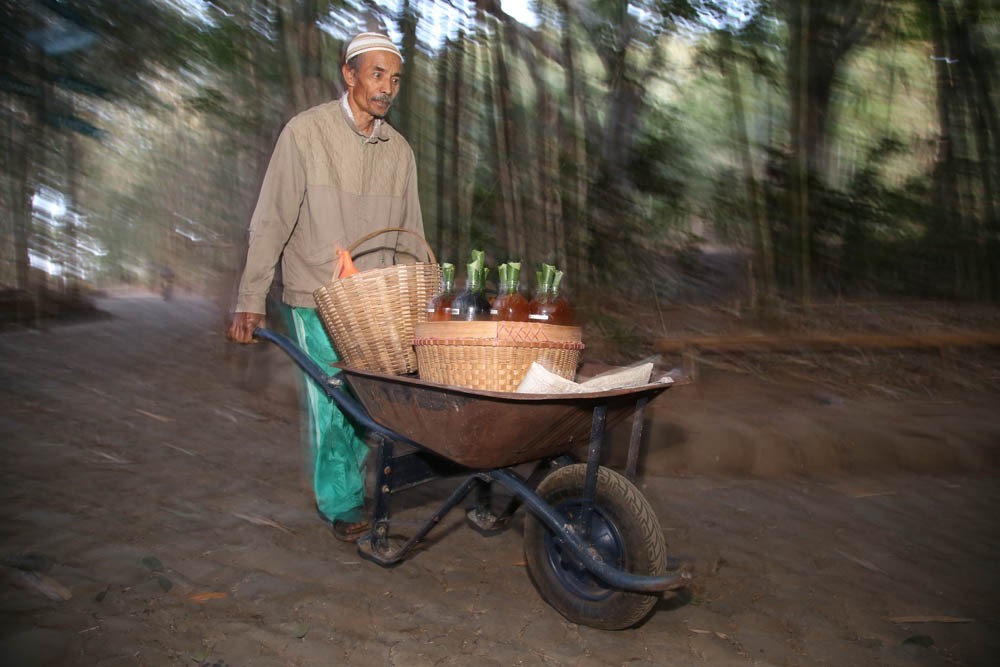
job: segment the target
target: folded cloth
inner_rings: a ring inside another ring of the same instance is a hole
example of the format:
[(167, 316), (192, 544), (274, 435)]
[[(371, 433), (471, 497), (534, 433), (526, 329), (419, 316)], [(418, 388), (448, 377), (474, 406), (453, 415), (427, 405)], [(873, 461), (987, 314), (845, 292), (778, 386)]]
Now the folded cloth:
[[(643, 363), (635, 366), (616, 369), (579, 383), (562, 377), (547, 369), (537, 362), (533, 362), (521, 383), (516, 389), (517, 393), (564, 394), (596, 392), (639, 386), (649, 383), (653, 368), (653, 362)], [(673, 379), (666, 376), (657, 382), (672, 383)]]

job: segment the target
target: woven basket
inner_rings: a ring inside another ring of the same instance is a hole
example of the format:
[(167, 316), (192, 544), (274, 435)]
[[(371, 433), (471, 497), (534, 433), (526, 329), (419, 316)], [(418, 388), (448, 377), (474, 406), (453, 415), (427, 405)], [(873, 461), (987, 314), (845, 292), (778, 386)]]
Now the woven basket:
[(489, 391), (514, 392), (533, 362), (539, 362), (549, 370), (567, 379), (574, 379), (583, 345), (580, 328), (527, 322), (424, 322), (416, 325), (414, 342), (420, 378), (437, 383)]
[(387, 228), (370, 234), (357, 241), (348, 249), (352, 254), (363, 243), (381, 234), (392, 232), (405, 232), (418, 237), (424, 245), (429, 259), (428, 263), (401, 264), (363, 271), (344, 278), (336, 278), (313, 292), (319, 313), (339, 357), (346, 365), (362, 370), (401, 375), (417, 372), (417, 359), (412, 345), (415, 324), (427, 319), (426, 305), (439, 289), (440, 268), (432, 251), (424, 239), (412, 231), (400, 228)]

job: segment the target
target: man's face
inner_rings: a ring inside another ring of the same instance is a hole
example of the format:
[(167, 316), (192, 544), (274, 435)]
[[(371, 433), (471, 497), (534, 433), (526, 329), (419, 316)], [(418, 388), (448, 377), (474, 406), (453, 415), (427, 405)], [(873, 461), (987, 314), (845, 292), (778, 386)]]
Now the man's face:
[(402, 70), (402, 63), (399, 57), (387, 51), (370, 51), (359, 56), (359, 66), (356, 74), (348, 65), (344, 66), (344, 78), (349, 90), (349, 96), (354, 108), (376, 118), (383, 118), (387, 113), (399, 89)]

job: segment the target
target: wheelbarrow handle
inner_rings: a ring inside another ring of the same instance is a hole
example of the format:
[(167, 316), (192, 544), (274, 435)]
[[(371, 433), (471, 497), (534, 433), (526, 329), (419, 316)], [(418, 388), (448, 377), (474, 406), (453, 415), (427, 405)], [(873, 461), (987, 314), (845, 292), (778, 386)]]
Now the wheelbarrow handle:
[(364, 408), (343, 386), (342, 381), (335, 376), (340, 372), (327, 373), (312, 359), (292, 341), (283, 335), (259, 326), (252, 334), (255, 339), (273, 343), (283, 350), (320, 389), (353, 421), (374, 433), (383, 435), (401, 443), (413, 444), (410, 439), (375, 422)]

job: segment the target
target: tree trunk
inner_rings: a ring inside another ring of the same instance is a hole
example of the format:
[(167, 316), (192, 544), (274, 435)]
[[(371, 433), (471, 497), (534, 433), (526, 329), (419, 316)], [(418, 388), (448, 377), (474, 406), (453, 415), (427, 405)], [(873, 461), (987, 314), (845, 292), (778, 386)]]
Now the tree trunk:
[(290, 8), (286, 2), (281, 5), (281, 35), (285, 56), (285, 68), (289, 78), (289, 87), (295, 111), (300, 111), (329, 100), (332, 96), (333, 86), (323, 80), (322, 71), (323, 40), (324, 36), (317, 23), (320, 17), (317, 0), (300, 0)]
[(949, 258), (947, 263), (951, 266), (952, 294), (961, 293), (959, 234), (964, 225), (961, 219), (962, 211), (958, 198), (956, 156), (952, 132), (954, 125), (954, 92), (948, 54), (949, 50), (946, 35), (946, 22), (939, 0), (928, 0), (932, 36), (935, 47), (935, 56), (937, 91), (937, 108), (939, 131), (932, 197), (934, 213), (931, 245), (938, 248), (939, 252)]
[(755, 293), (760, 299), (759, 303), (754, 304), (764, 315), (770, 311), (775, 297), (775, 272), (773, 246), (762, 194), (755, 174), (749, 134), (743, 102), (743, 95), (740, 83), (740, 74), (737, 66), (729, 67), (726, 62), (735, 54), (731, 34), (727, 31), (722, 31), (723, 47), (720, 63), (723, 78), (729, 86), (733, 109), (733, 115), (746, 196), (750, 209), (755, 268), (753, 272), (755, 283)]
[(793, 222), (795, 259), (793, 271), (795, 288), (801, 303), (808, 303), (811, 294), (810, 271), (809, 168), (811, 162), (809, 133), (811, 126), (809, 120), (810, 109), (809, 80), (809, 0), (792, 1), (789, 19), (789, 56), (788, 67), (789, 85), (792, 156), (794, 168), (790, 198), (790, 218)]
[(570, 111), (569, 117), (562, 125), (563, 146), (568, 147), (562, 189), (569, 197), (568, 216), (569, 222), (564, 224), (568, 229), (568, 268), (572, 270), (577, 286), (588, 285), (591, 279), (588, 257), (590, 220), (588, 207), (589, 173), (587, 150), (587, 108), (584, 91), (576, 71), (574, 44), (572, 34), (572, 17), (567, 0), (557, 0), (556, 4), (561, 14), (563, 25), (561, 48), (564, 62), (564, 73), (566, 85), (566, 95)]
[(564, 271), (567, 266), (564, 219), (560, 186), (559, 147), (560, 126), (558, 109), (546, 84), (540, 75), (541, 66), (536, 66), (536, 85), (539, 114), (536, 125), (538, 140), (534, 143), (538, 150), (538, 195), (541, 206), (541, 214), (546, 232), (545, 247), (552, 256), (554, 264)]
[(792, 245), (795, 254), (794, 281), (799, 298), (805, 304), (811, 297), (811, 256), (813, 201), (810, 190), (813, 184), (821, 184), (829, 178), (827, 142), (832, 120), (830, 116), (831, 103), (838, 72), (850, 51), (871, 37), (881, 24), (881, 17), (887, 5), (883, 0), (826, 0), (822, 3), (809, 0), (786, 0), (784, 4), (789, 34), (787, 69), (793, 170), (790, 175), (789, 216), (795, 231)]
[(450, 83), (450, 51), (447, 40), (442, 49), (442, 55), (438, 60), (438, 89), (440, 96), (436, 118), (436, 129), (437, 139), (435, 143), (436, 157), (435, 163), (436, 179), (436, 215), (435, 226), (436, 236), (443, 241), (441, 251), (445, 257), (451, 256), (456, 264), (461, 260), (459, 254), (459, 241), (457, 229), (451, 224), (449, 200), (450, 192), (449, 183), (450, 179), (448, 158), (450, 154), (449, 130), (451, 126), (450, 119), (450, 98), (447, 94)]
[(450, 111), (448, 133), (449, 142), (451, 149), (447, 152), (450, 163), (450, 172), (448, 192), (450, 216), (455, 242), (457, 257), (462, 258), (469, 256), (470, 222), (463, 209), (463, 183), (465, 179), (463, 169), (466, 165), (462, 158), (464, 143), (462, 133), (462, 110), (464, 105), (463, 94), (467, 80), (465, 74), (465, 41), (464, 32), (460, 30), (449, 51), (452, 75), (449, 88), (445, 89), (449, 100)]
[[(517, 158), (516, 135), (514, 124), (510, 80), (505, 58), (502, 34), (498, 34), (491, 48), (493, 64), (492, 88), (496, 108), (493, 112), (497, 162), (496, 166), (501, 194), (503, 215), (502, 224), (504, 245), (509, 253), (524, 257), (526, 252), (520, 189), (516, 173), (515, 162)], [(497, 26), (498, 33), (506, 31), (507, 27)]]
[(393, 115), (393, 124), (405, 137), (410, 138), (413, 133), (413, 118), (415, 118), (414, 102), (417, 83), (415, 63), (417, 56), (417, 34), (418, 16), (411, 4), (411, 0), (404, 0), (399, 15), (398, 28), (402, 36), (401, 50), (404, 62), (404, 73), (410, 75), (405, 77), (393, 108), (400, 108), (400, 113)]
[(977, 27), (983, 25), (984, 18), (977, 0), (969, 0), (961, 5), (965, 10), (957, 26), (954, 40), (960, 64), (964, 72), (963, 80), (973, 132), (972, 141), (978, 166), (978, 182), (977, 195), (981, 203), (976, 213), (980, 221), (971, 251), (975, 253), (979, 286), (977, 297), (992, 300), (1000, 299), (1000, 207), (1000, 164), (997, 157), (1000, 153), (1000, 120), (995, 102), (993, 79), (996, 72), (992, 49), (979, 38)]
[[(3, 190), (0, 194), (0, 207), (8, 213), (3, 220), (3, 259), (0, 286), (10, 286), (24, 290), (29, 289), (29, 268), (28, 241), (32, 218), (32, 199), (34, 188), (31, 176), (34, 172), (32, 154), (38, 145), (37, 137), (39, 133), (37, 117), (32, 114), (5, 113), (7, 130), (4, 134), (5, 142), (2, 160), (4, 176)], [(23, 116), (27, 122), (19, 120)]]

